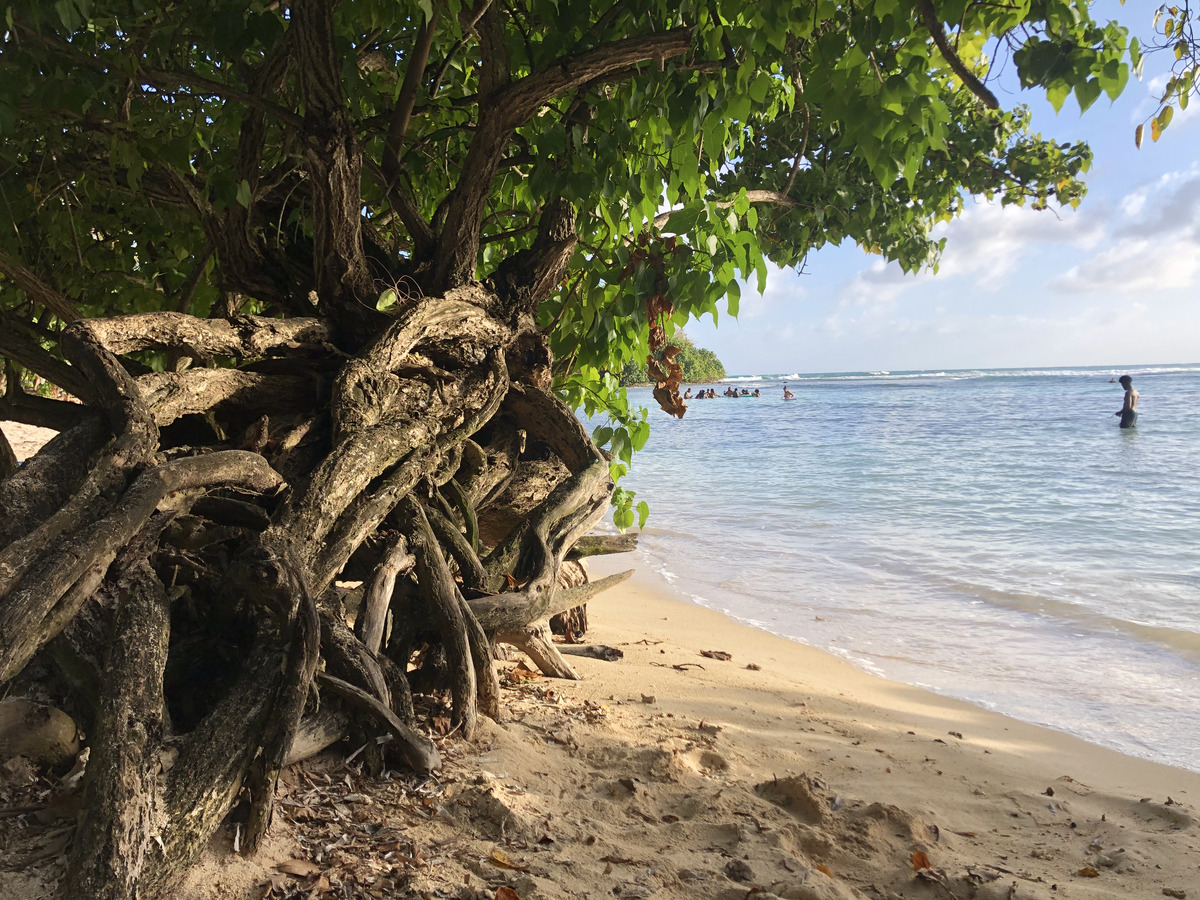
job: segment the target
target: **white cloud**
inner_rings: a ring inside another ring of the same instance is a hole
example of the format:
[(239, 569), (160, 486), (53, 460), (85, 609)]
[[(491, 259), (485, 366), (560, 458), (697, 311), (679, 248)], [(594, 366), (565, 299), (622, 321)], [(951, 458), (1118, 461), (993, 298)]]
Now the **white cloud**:
[(1194, 165), (1188, 169), (1164, 174), (1153, 182), (1130, 193), (1121, 203), (1122, 220), (1116, 223), (1100, 251), (1071, 267), (1050, 283), (1052, 289), (1072, 293), (1108, 293), (1131, 294), (1185, 289), (1200, 285), (1200, 166)]
[(1052, 243), (1088, 250), (1100, 244), (1111, 216), (1108, 208), (1100, 207), (1085, 215), (1069, 209), (1038, 211), (1025, 207), (1007, 207), (980, 201), (955, 220), (937, 229), (948, 239), (937, 275), (927, 270), (914, 274), (905, 274), (898, 265), (877, 260), (848, 280), (837, 293), (837, 309), (824, 323), (825, 329), (841, 333), (852, 325), (868, 326), (893, 315), (904, 294), (914, 289), (946, 289), (956, 278), (968, 283), (972, 292), (996, 293), (1012, 289), (1010, 276), (1017, 274), (1027, 278), (1031, 268), (1031, 255)]
[(1143, 236), (1170, 234), (1179, 237), (1186, 235), (1195, 235), (1200, 227), (1200, 166), (1193, 165), (1190, 170), (1168, 173), (1160, 177), (1153, 185), (1140, 189), (1144, 201), (1128, 214), (1130, 220), (1114, 231), (1117, 236)]
[(768, 262), (768, 276), (765, 290), (761, 295), (757, 289), (757, 281), (753, 278), (742, 284), (738, 318), (742, 321), (759, 317), (771, 311), (797, 302), (805, 298), (808, 292), (799, 280), (802, 276), (790, 269), (781, 269)]
[(1147, 200), (1147, 189), (1143, 187), (1134, 191), (1123, 198), (1119, 205), (1120, 212), (1126, 217), (1131, 218), (1138, 216), (1144, 207)]
[(1174, 240), (1158, 241), (1140, 237), (1122, 239), (1085, 262), (1071, 267), (1048, 285), (1053, 289), (1071, 293), (1118, 293), (1125, 294), (1177, 290), (1200, 285), (1200, 244), (1194, 235), (1187, 235)]
[(1002, 206), (997, 203), (979, 202), (956, 219), (939, 228), (947, 240), (938, 274), (939, 278), (961, 277), (972, 280), (977, 286), (990, 290), (1000, 290), (1004, 277), (1022, 268), (1028, 251), (1053, 243), (1059, 243), (1086, 249), (1096, 246), (1102, 238), (1108, 210), (1100, 205), (1084, 213), (1069, 209), (1034, 210), (1030, 207)]
[(824, 321), (824, 329), (840, 333), (848, 325), (868, 326), (882, 322), (894, 313), (899, 299), (905, 292), (931, 276), (927, 274), (906, 275), (897, 264), (876, 260), (867, 268), (858, 272), (838, 290), (836, 310)]

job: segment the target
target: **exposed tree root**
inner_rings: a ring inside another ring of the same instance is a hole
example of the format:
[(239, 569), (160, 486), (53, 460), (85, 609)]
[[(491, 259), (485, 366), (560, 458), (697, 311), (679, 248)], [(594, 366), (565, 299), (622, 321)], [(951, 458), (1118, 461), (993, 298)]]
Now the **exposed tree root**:
[[(136, 315), (74, 325), (62, 342), (71, 364), (87, 375), (89, 413), (25, 466), (0, 479), (0, 495), (14, 511), (0, 526), (0, 683), (13, 682), (35, 659), (56, 668), (88, 725), (90, 753), (83, 815), (59, 897), (119, 899), (160, 896), (192, 862), (241, 796), (245, 803), (243, 851), (252, 853), (271, 824), (276, 782), (282, 767), (353, 733), (419, 773), (437, 770), (441, 756), (414, 716), (413, 686), (449, 694), (453, 727), (469, 738), (480, 716), (502, 717), (492, 645), (499, 639), (519, 646), (549, 675), (578, 677), (551, 639), (546, 619), (585, 602), (625, 576), (560, 588), (563, 562), (606, 509), (612, 488), (607, 463), (569, 409), (541, 387), (544, 374), (523, 368), (516, 384), (508, 373), (508, 348), (520, 344), (521, 359), (537, 359), (538, 332), (494, 317), (495, 297), (474, 287), (411, 302), (357, 354), (343, 354), (327, 324), (316, 320), (202, 320), (179, 314)], [(127, 355), (151, 350), (200, 363), (229, 355), (243, 362), (239, 368), (188, 368), (134, 376)], [(333, 579), (350, 568), (364, 573), (364, 599), (350, 620)], [(580, 552), (615, 549), (611, 540)]]

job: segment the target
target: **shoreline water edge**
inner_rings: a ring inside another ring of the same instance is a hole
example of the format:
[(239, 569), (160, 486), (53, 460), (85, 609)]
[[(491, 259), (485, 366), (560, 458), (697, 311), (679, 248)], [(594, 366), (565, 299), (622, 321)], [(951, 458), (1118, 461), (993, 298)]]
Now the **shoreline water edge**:
[[(732, 377), (731, 384), (762, 390), (763, 398), (699, 400), (680, 422), (652, 410), (652, 437), (623, 484), (650, 503), (651, 514), (636, 553), (637, 563), (683, 600), (724, 612), (739, 621), (831, 652), (865, 669), (1146, 759), (1200, 771), (1200, 562), (1192, 536), (1200, 485), (1191, 473), (1200, 470), (1200, 365)], [(1131, 370), (1143, 397), (1138, 428), (1120, 431), (1113, 415), (1123, 399), (1116, 377)], [(782, 403), (783, 383), (798, 393), (798, 403)], [(630, 399), (652, 407), (654, 402), (634, 389)]]

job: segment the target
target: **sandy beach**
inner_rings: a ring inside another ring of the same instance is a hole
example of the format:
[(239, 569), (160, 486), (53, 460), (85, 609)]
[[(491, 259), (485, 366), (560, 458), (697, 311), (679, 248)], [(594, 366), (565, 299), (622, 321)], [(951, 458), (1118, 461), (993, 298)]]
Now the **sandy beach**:
[[(583, 679), (577, 682), (522, 677), (516, 663), (504, 663), (507, 722), (486, 723), (473, 743), (445, 742), (448, 763), (440, 779), (423, 785), (398, 775), (374, 783), (337, 761), (292, 776), (269, 858), (208, 864), (191, 879), (186, 897), (263, 897), (262, 882), (274, 874), (280, 897), (315, 896), (346, 896), (550, 898), (650, 897), (667, 898), (1065, 898), (1200, 897), (1200, 838), (1194, 822), (1200, 775), (1135, 759), (862, 672), (832, 655), (737, 624), (720, 614), (681, 603), (636, 579), (593, 602), (588, 643), (567, 648)], [(623, 654), (611, 662), (592, 655), (597, 645)], [(309, 873), (294, 882), (274, 867)]]
[[(286, 772), (271, 838), (254, 860), (231, 853), (235, 832), (222, 832), (179, 898), (461, 897), (530, 900), (613, 897), (698, 898), (1121, 898), (1200, 897), (1200, 836), (1195, 823), (1200, 774), (1141, 761), (928, 692), (865, 674), (832, 655), (736, 623), (721, 614), (678, 601), (636, 577), (592, 602), (586, 644), (565, 647), (583, 680), (536, 678), (516, 658), (502, 665), (504, 722), (483, 722), (474, 740), (441, 739), (445, 768), (432, 780), (396, 773), (369, 779), (348, 744)], [(59, 862), (52, 855), (33, 868), (0, 872), (0, 899), (36, 900), (50, 895)], [(0, 831), (6, 867), (63, 827), (22, 815)], [(624, 568), (618, 556), (593, 564), (593, 576)]]

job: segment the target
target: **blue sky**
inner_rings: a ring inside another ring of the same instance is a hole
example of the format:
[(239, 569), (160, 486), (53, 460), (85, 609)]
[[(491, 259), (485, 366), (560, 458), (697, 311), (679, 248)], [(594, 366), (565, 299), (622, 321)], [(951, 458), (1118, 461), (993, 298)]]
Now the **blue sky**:
[[(1006, 77), (991, 85), (1005, 106), (1024, 103), (1034, 109), (1033, 129), (1060, 141), (1086, 139), (1096, 155), (1086, 179), (1088, 194), (1079, 209), (1040, 212), (976, 202), (944, 230), (947, 241), (939, 272), (910, 275), (852, 246), (827, 248), (811, 256), (805, 274), (773, 269), (764, 295), (746, 286), (737, 321), (724, 315), (715, 329), (709, 316), (685, 328), (695, 343), (715, 351), (731, 374), (1044, 366), (1124, 365), (1200, 362), (1200, 99), (1176, 115), (1158, 143), (1151, 142), (1148, 128), (1142, 150), (1134, 148), (1134, 127), (1154, 111), (1167, 59), (1148, 57), (1142, 81), (1133, 79), (1115, 104), (1103, 97), (1082, 116), (1072, 97), (1059, 114), (1032, 92), (1005, 90)], [(1151, 4), (1098, 4), (1097, 18), (1115, 17), (1144, 40), (1150, 29)]]

